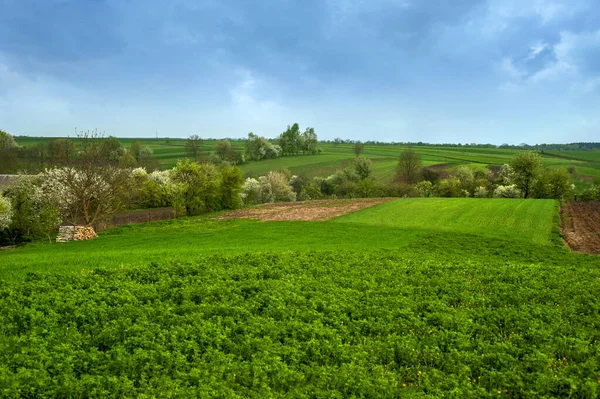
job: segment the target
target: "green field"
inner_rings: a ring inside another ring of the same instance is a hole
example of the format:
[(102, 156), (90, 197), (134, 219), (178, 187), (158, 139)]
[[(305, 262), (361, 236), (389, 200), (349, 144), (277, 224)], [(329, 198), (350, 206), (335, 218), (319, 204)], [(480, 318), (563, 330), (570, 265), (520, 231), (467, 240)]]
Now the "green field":
[(76, 271), (98, 267), (115, 267), (141, 265), (157, 260), (166, 261), (189, 260), (201, 255), (214, 254), (239, 254), (253, 252), (312, 251), (386, 249), (397, 250), (430, 233), (454, 232), (459, 234), (545, 245), (549, 243), (556, 206), (553, 200), (423, 198), (397, 200), (338, 218), (328, 222), (263, 222), (245, 219), (215, 220), (208, 216), (177, 219), (168, 221), (124, 226), (103, 232), (99, 238), (91, 241), (62, 244), (37, 243), (17, 251), (0, 252), (1, 261), (0, 276), (6, 279), (13, 275), (20, 276), (29, 271)]
[[(350, 164), (354, 158), (353, 144), (333, 144), (321, 143), (319, 147), (323, 154), (315, 155), (283, 157), (278, 159), (247, 163), (240, 166), (247, 176), (257, 176), (273, 170), (286, 168), (296, 174), (303, 174), (310, 177), (317, 176), (326, 176)], [(518, 151), (510, 149), (494, 148), (479, 148), (428, 146), (412, 146), (420, 153), (424, 166), (441, 165), (447, 168), (465, 164), (473, 166), (501, 165), (509, 162)], [(544, 164), (551, 168), (576, 166), (578, 175), (577, 184), (588, 184), (596, 179), (600, 180), (600, 151), (545, 151), (542, 155)], [(361, 155), (374, 161), (375, 177), (385, 181), (392, 181), (399, 155), (406, 147), (401, 145), (366, 145)], [(169, 143), (162, 139), (129, 139), (120, 139), (124, 146), (130, 146), (133, 141), (137, 140), (153, 149), (155, 155), (161, 162), (163, 168), (172, 168), (178, 160), (185, 156), (185, 139), (171, 139)], [(28, 138), (18, 137), (17, 142), (21, 145), (31, 145), (50, 140), (52, 138)], [(216, 140), (204, 140), (202, 148), (206, 155), (213, 150)], [(234, 140), (232, 144), (234, 148), (243, 149), (244, 141)]]
[(390, 202), (379, 206), (338, 218), (336, 222), (374, 226), (394, 227), (410, 230), (435, 230), (494, 237), (509, 240), (524, 240), (545, 245), (549, 242), (552, 226), (552, 216), (556, 211), (556, 204), (554, 200), (491, 199), (482, 201), (474, 198), (461, 199), (455, 198), (414, 198)]
[(60, 244), (37, 243), (17, 250), (0, 252), (0, 397), (271, 397), (332, 398), (363, 397), (592, 397), (600, 396), (600, 356), (598, 322), (600, 315), (600, 257), (570, 253), (560, 242), (556, 228), (557, 202), (547, 200), (400, 199), (325, 222), (261, 222), (253, 220), (213, 220), (206, 216), (115, 228), (90, 241)]

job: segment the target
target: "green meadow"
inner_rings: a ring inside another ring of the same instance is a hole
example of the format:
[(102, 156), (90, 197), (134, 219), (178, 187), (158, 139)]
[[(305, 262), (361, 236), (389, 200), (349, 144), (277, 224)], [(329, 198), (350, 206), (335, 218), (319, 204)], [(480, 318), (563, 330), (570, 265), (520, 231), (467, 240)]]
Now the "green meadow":
[(400, 199), (323, 222), (262, 222), (255, 220), (215, 220), (212, 215), (121, 227), (105, 231), (95, 240), (60, 244), (38, 243), (0, 253), (0, 397), (197, 397), (242, 398), (454, 397), (466, 398), (529, 397), (597, 397), (600, 393), (600, 356), (598, 322), (600, 314), (600, 257), (571, 253), (562, 243), (556, 226), (558, 203), (549, 200)]
[(105, 231), (95, 240), (59, 244), (39, 242), (15, 251), (0, 252), (0, 276), (11, 278), (32, 271), (43, 272), (78, 271), (85, 269), (141, 265), (158, 261), (187, 261), (196, 257), (213, 254), (223, 255), (256, 252), (359, 250), (378, 249), (398, 250), (431, 233), (455, 233), (475, 237), (521, 242), (543, 246), (549, 244), (553, 226), (553, 216), (558, 211), (554, 200), (487, 199), (451, 198), (418, 198), (414, 199), (399, 199), (325, 222), (265, 222), (245, 219), (215, 220), (213, 215), (123, 226)]

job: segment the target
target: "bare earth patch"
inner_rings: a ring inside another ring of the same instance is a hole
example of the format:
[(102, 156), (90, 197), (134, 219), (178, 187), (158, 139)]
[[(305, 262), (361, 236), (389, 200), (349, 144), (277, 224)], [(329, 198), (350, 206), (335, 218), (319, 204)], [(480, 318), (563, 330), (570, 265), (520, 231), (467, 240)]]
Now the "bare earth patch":
[(572, 201), (565, 204), (561, 208), (562, 233), (568, 246), (574, 251), (595, 254), (600, 254), (600, 202), (576, 202)]
[(348, 213), (353, 212), (386, 202), (393, 200), (392, 198), (378, 198), (376, 199), (336, 200), (319, 200), (303, 202), (291, 202), (263, 204), (256, 208), (243, 209), (225, 213), (216, 218), (220, 220), (239, 218), (247, 218), (258, 219), (262, 221), (325, 221)]

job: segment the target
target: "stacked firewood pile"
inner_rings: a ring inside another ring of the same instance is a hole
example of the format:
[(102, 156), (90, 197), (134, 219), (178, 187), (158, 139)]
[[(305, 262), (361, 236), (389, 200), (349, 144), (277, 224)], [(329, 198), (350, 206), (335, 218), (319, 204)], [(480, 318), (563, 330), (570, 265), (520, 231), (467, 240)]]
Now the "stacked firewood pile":
[(97, 236), (94, 229), (92, 227), (78, 226), (60, 226), (59, 231), (56, 242), (66, 242), (76, 240), (86, 240), (95, 238)]

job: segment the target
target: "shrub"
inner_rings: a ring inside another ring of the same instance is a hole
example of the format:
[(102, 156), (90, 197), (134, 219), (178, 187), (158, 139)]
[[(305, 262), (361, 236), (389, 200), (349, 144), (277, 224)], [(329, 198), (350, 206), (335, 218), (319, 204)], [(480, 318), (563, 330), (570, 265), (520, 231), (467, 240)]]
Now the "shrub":
[(181, 159), (173, 170), (171, 176), (174, 182), (182, 185), (186, 213), (189, 215), (196, 215), (203, 212), (220, 209), (221, 205), (219, 201), (220, 193), (220, 176), (217, 169), (214, 165), (206, 163), (200, 164), (187, 160), (181, 161)]
[(244, 183), (242, 187), (242, 191), (240, 197), (244, 203), (249, 205), (260, 204), (262, 201), (261, 187), (260, 183), (257, 179), (251, 178), (247, 178)]
[(489, 192), (487, 188), (483, 186), (480, 186), (476, 188), (474, 192), (474, 197), (477, 198), (487, 198), (489, 193)]
[(354, 170), (358, 177), (362, 180), (366, 179), (372, 176), (373, 173), (372, 162), (370, 159), (357, 157), (353, 162)]
[(224, 209), (234, 209), (240, 206), (240, 195), (242, 191), (243, 177), (242, 172), (238, 167), (232, 166), (226, 166), (220, 169), (221, 181), (220, 189), (221, 203), (221, 207)]
[(58, 194), (44, 186), (45, 181), (40, 181), (40, 176), (34, 177), (23, 177), (19, 179), (17, 184), (11, 186), (7, 193), (10, 200), (12, 218), (9, 228), (10, 228), (13, 242), (17, 242), (26, 240), (30, 240), (44, 236), (50, 238), (51, 234), (61, 222), (59, 211), (59, 206), (61, 199), (58, 195), (63, 195), (65, 199), (69, 199), (69, 194), (62, 191)]
[(475, 175), (474, 171), (471, 167), (462, 165), (456, 168), (454, 172), (454, 176), (460, 181), (461, 189), (471, 193), (474, 191), (475, 187), (474, 185), (475, 181)]
[(512, 184), (514, 185), (498, 186), (494, 191), (493, 196), (496, 198), (522, 198), (522, 194), (521, 190), (518, 189), (516, 185)]
[(435, 188), (435, 192), (436, 196), (443, 197), (459, 197), (463, 196), (460, 179), (459, 181), (456, 177), (452, 177), (445, 179), (441, 180), (436, 184)]
[(423, 180), (415, 185), (415, 189), (419, 196), (420, 197), (429, 197), (432, 195), (433, 191), (433, 185), (431, 181), (427, 180)]
[(267, 182), (270, 184), (272, 193), (272, 201), (267, 202), (291, 202), (296, 200), (296, 194), (292, 188), (288, 183), (288, 179), (284, 172), (275, 171), (271, 171), (264, 176)]
[(582, 200), (587, 201), (600, 201), (600, 185), (594, 185), (584, 190), (580, 197)]
[(12, 206), (10, 200), (7, 198), (3, 197), (0, 192), (0, 230), (7, 228), (10, 225), (12, 217)]

